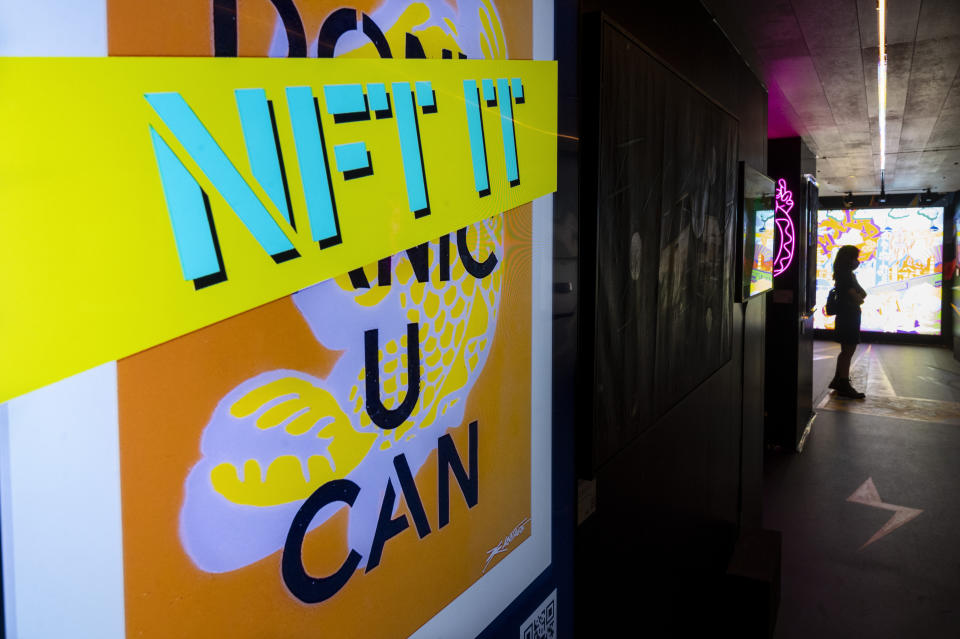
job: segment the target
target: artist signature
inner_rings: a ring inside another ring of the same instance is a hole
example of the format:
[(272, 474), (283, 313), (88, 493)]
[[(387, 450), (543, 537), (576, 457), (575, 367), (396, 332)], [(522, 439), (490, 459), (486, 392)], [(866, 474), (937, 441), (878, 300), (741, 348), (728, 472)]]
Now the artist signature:
[(487, 552), (487, 557), (481, 573), (485, 572), (493, 558), (497, 555), (506, 551), (511, 542), (523, 533), (526, 525), (532, 520), (528, 517), (521, 522), (505, 537), (493, 548)]

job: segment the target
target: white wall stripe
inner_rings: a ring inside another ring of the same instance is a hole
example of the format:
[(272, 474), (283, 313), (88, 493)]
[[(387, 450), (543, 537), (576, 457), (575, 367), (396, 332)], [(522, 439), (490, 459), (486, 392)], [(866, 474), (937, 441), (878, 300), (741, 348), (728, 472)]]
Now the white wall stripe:
[(42, 57), (98, 57), (107, 55), (107, 23), (106, 0), (0, 0), (0, 56), (23, 57), (31, 56)]
[(109, 639), (124, 637), (124, 605), (116, 363), (108, 363), (8, 402), (6, 423), (0, 420), (0, 497), (2, 529), (4, 591), (7, 636), (22, 638), (59, 637)]

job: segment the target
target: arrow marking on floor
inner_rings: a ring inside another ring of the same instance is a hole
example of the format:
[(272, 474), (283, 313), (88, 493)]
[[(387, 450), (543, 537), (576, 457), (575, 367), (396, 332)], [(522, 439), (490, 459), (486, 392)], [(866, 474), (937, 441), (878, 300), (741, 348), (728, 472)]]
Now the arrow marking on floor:
[(865, 543), (858, 550), (862, 550), (867, 546), (880, 539), (917, 517), (923, 510), (885, 503), (881, 499), (872, 479), (868, 477), (866, 481), (852, 494), (846, 500), (894, 512), (893, 516)]

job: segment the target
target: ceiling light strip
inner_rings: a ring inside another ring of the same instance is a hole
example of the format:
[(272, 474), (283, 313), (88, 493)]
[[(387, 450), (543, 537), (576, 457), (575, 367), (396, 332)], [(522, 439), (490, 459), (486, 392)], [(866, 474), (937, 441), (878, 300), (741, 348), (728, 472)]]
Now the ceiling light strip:
[(878, 80), (878, 117), (880, 141), (880, 163), (881, 191), (884, 190), (884, 180), (886, 145), (886, 106), (887, 84), (887, 58), (885, 48), (885, 20), (886, 16), (885, 5), (885, 0), (878, 0), (878, 23), (879, 45)]

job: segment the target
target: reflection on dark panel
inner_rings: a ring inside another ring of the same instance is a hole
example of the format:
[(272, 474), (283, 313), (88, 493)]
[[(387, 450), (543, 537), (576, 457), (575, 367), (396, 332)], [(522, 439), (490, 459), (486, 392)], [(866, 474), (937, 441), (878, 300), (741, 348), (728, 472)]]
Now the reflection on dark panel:
[(650, 424), (652, 413), (653, 367), (656, 327), (658, 209), (660, 204), (660, 179), (662, 155), (664, 72), (657, 63), (618, 31), (608, 27), (604, 30), (599, 132), (597, 206), (597, 252), (594, 419), (599, 428), (595, 440), (595, 459), (602, 464)]
[(732, 260), (735, 211), (737, 122), (687, 85), (672, 78), (666, 92), (662, 203), (661, 212), (655, 395), (659, 415), (666, 411), (730, 358), (731, 341)]
[(578, 398), (578, 461), (581, 477), (588, 478), (654, 424), (662, 414), (731, 359), (734, 239), (736, 223), (738, 124), (735, 119), (665, 67), (618, 27), (596, 15), (585, 19), (583, 66), (597, 71), (583, 75), (580, 256), (581, 307), (585, 310), (578, 337), (583, 358), (577, 383), (584, 393)]

